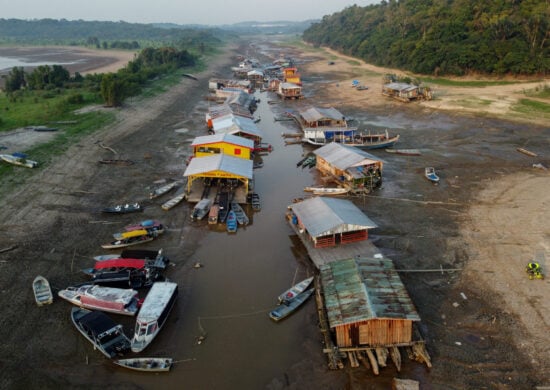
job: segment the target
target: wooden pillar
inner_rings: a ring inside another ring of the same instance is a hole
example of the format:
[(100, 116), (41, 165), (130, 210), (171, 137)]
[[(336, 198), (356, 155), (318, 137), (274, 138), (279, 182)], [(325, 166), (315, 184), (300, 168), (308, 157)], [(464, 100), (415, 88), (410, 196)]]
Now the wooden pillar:
[(391, 358), (396, 367), (397, 371), (400, 372), (401, 368), (401, 356), (399, 350), (396, 346), (392, 346), (389, 350)]
[(367, 355), (373, 372), (375, 375), (379, 375), (379, 368), (375, 357), (374, 354), (371, 349), (367, 349), (366, 352)]

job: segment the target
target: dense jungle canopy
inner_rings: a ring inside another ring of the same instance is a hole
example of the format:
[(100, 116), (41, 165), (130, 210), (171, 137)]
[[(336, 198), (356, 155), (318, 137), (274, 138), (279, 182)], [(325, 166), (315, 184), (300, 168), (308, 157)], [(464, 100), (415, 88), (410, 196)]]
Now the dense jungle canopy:
[(327, 46), (346, 54), (380, 66), (394, 67), (422, 74), (446, 75), (463, 75), (473, 73), (500, 75), (547, 75), (550, 70), (550, 0), (384, 0), (379, 4), (365, 7), (351, 6), (340, 12), (325, 16), (320, 22), (314, 24), (303, 33), (303, 40), (317, 46)]

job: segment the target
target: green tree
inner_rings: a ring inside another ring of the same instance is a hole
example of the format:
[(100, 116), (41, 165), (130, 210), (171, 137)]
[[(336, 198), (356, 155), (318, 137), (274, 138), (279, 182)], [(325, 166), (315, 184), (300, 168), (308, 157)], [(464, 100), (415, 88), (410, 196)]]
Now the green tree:
[(9, 94), (22, 88), (26, 86), (25, 76), (25, 72), (23, 67), (14, 67), (5, 78), (5, 91)]

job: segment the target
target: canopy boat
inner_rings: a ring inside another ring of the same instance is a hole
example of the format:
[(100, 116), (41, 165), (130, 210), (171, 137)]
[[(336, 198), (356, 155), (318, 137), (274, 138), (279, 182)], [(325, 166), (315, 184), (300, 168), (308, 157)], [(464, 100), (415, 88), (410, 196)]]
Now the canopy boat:
[(363, 149), (378, 149), (391, 147), (397, 143), (400, 137), (399, 135), (394, 136), (390, 136), (387, 130), (382, 133), (375, 133), (360, 131), (352, 127), (347, 127), (343, 128), (330, 128), (326, 129), (318, 128), (304, 128), (304, 141), (313, 145), (320, 146), (334, 142)]
[(95, 261), (102, 261), (114, 259), (120, 258), (120, 255), (116, 254), (106, 254), (104, 255), (98, 255), (93, 257)]
[(33, 291), (35, 298), (36, 303), (39, 307), (47, 304), (51, 304), (53, 301), (53, 296), (52, 291), (48, 280), (44, 277), (38, 274), (33, 281), (32, 285)]
[(178, 293), (178, 287), (176, 283), (165, 281), (163, 282), (157, 282), (153, 284), (143, 303), (136, 320), (135, 331), (131, 344), (131, 348), (133, 352), (140, 352), (148, 346), (160, 331), (164, 325), (167, 319), (169, 314), (173, 307)]
[(111, 271), (103, 271), (93, 274), (91, 282), (94, 284), (99, 285), (112, 287), (137, 289), (149, 286), (162, 275), (159, 270), (154, 268), (144, 268), (142, 269), (122, 269)]
[(194, 220), (202, 220), (208, 213), (212, 204), (212, 200), (207, 198), (203, 198), (195, 205), (191, 214), (191, 219)]
[(69, 287), (58, 292), (58, 296), (77, 306), (92, 310), (98, 310), (118, 314), (133, 316), (136, 314), (139, 308), (139, 302), (138, 291), (131, 289), (123, 289), (90, 284), (79, 286)]
[(227, 232), (231, 233), (235, 233), (237, 230), (237, 218), (235, 212), (232, 210), (230, 210), (227, 217), (226, 224)]
[(102, 212), (107, 213), (123, 214), (124, 213), (139, 212), (143, 211), (143, 207), (138, 203), (132, 203), (134, 204), (114, 205), (116, 206), (107, 207), (102, 210)]
[(165, 269), (170, 260), (165, 256), (163, 254), (163, 250), (161, 249), (157, 251), (153, 250), (133, 249), (124, 249), (120, 255), (116, 254), (109, 254), (94, 256), (94, 260), (100, 262), (108, 260), (123, 259), (139, 259), (146, 260), (146, 265)]
[(292, 300), (288, 301), (284, 301), (276, 308), (269, 313), (269, 317), (276, 322), (277, 322), (285, 318), (291, 314), (300, 306), (313, 294), (314, 288), (311, 288), (295, 296)]
[(219, 204), (214, 204), (211, 208), (209, 212), (208, 223), (211, 224), (216, 224), (218, 221), (219, 210), (220, 208)]
[(435, 170), (435, 168), (431, 167), (426, 167), (425, 170), (425, 177), (429, 180), (434, 183), (438, 183), (440, 180), (440, 179), (436, 173)]
[(131, 232), (132, 234), (128, 237), (121, 238), (106, 244), (101, 245), (102, 248), (107, 249), (117, 249), (140, 244), (152, 241), (156, 237), (150, 234), (145, 230), (138, 230)]
[(71, 318), (74, 325), (84, 337), (94, 345), (94, 349), (98, 349), (102, 353), (109, 358), (113, 358), (118, 355), (122, 355), (130, 350), (130, 340), (124, 333), (122, 325), (116, 323), (107, 315), (100, 311), (92, 311), (81, 308), (73, 307), (71, 313)]
[(249, 193), (247, 196), (247, 201), (252, 205), (252, 209), (256, 211), (260, 211), (261, 209), (261, 204), (259, 194), (255, 193)]
[(177, 186), (177, 182), (174, 181), (158, 187), (152, 190), (149, 195), (150, 195), (150, 199), (153, 199), (165, 194), (173, 189)]
[(282, 303), (286, 301), (287, 302), (293, 300), (298, 295), (306, 290), (309, 286), (313, 280), (314, 276), (307, 278), (296, 284), (286, 291), (280, 295), (278, 297), (279, 302)]
[(29, 168), (33, 168), (37, 166), (38, 166), (38, 162), (31, 160), (27, 159), (25, 154), (17, 154), (13, 153), (15, 154), (0, 154), (0, 158), (6, 162), (15, 165)]
[(246, 225), (250, 222), (248, 217), (238, 202), (233, 201), (232, 203), (231, 201), (231, 210), (233, 210), (236, 216), (236, 217), (238, 224), (242, 225)]
[(173, 358), (153, 357), (142, 357), (138, 358), (134, 358), (122, 359), (114, 360), (114, 363), (122, 367), (138, 371), (151, 372), (165, 372), (169, 371), (171, 367), (173, 362)]
[(82, 271), (89, 276), (92, 276), (97, 273), (102, 272), (108, 272), (120, 270), (125, 269), (143, 269), (146, 264), (146, 260), (142, 259), (119, 258), (120, 257), (115, 259), (109, 259), (101, 261), (95, 263), (94, 267), (90, 268), (83, 269)]

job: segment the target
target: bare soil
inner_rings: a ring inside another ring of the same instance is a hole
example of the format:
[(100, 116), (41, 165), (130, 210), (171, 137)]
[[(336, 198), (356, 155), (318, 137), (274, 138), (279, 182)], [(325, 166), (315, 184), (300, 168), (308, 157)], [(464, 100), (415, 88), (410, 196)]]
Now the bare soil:
[[(550, 325), (549, 280), (528, 280), (524, 271), (526, 262), (538, 255), (546, 272), (549, 243), (548, 229), (550, 193), (548, 171), (532, 167), (533, 162), (550, 166), (550, 131), (547, 124), (505, 121), (491, 116), (502, 112), (488, 112), (478, 105), (479, 117), (456, 109), (443, 98), (417, 104), (400, 104), (381, 96), (375, 83), (387, 69), (378, 69), (372, 76), (367, 65), (345, 67), (349, 59), (337, 56), (336, 65), (329, 66), (326, 61), (337, 54), (309, 56), (286, 48), (274, 48), (301, 60), (299, 67), (306, 81), (308, 100), (314, 105), (332, 105), (345, 113), (366, 111), (380, 117), (387, 116), (404, 122), (400, 147), (421, 147), (426, 151), (420, 157), (385, 156), (384, 189), (357, 202), (380, 227), (371, 238), (403, 270), (460, 268), (455, 272), (402, 272), (403, 280), (422, 318), (422, 330), (434, 363), (431, 371), (408, 362), (406, 372), (394, 375), (418, 378), (426, 389), (502, 388), (532, 388), (537, 385), (549, 385), (550, 369), (545, 335)], [(151, 99), (132, 101), (117, 111), (118, 122), (72, 146), (65, 155), (38, 171), (10, 194), (2, 194), (0, 250), (14, 248), (0, 253), (0, 282), (3, 314), (0, 321), (0, 360), (2, 368), (0, 388), (114, 387), (134, 389), (134, 385), (97, 374), (98, 367), (71, 360), (73, 356), (82, 356), (80, 335), (72, 330), (65, 305), (35, 308), (30, 283), (38, 273), (47, 276), (55, 290), (70, 285), (99, 249), (97, 243), (109, 240), (108, 231), (135, 220), (135, 215), (124, 219), (107, 217), (99, 212), (102, 207), (119, 202), (140, 201), (147, 207), (140, 218), (161, 218), (171, 232), (162, 243), (176, 265), (175, 276), (183, 279), (193, 266), (186, 262), (198, 231), (188, 227), (186, 212), (166, 213), (147, 197), (148, 189), (144, 183), (180, 177), (189, 152), (188, 139), (204, 134), (203, 112), (197, 106), (206, 92), (208, 79), (236, 62), (231, 48), (195, 80), (186, 79), (168, 92)], [(371, 372), (360, 369), (346, 369), (347, 384), (335, 388), (377, 388)], [(500, 99), (499, 89), (448, 89), (447, 95), (467, 93), (468, 99)], [(435, 187), (421, 176), (426, 165), (436, 166), (443, 181)], [(286, 387), (299, 389), (302, 378), (326, 377), (323, 366), (311, 372), (295, 373), (297, 382)], [(137, 163), (128, 167), (106, 166), (96, 162), (103, 158), (126, 158)], [(357, 78), (372, 88), (366, 91), (351, 90), (348, 83)], [(531, 158), (516, 151), (520, 145), (540, 154)], [(174, 131), (183, 128), (190, 129), (186, 135)], [(116, 151), (100, 148), (98, 141)], [(438, 122), (447, 127), (438, 130)]]

